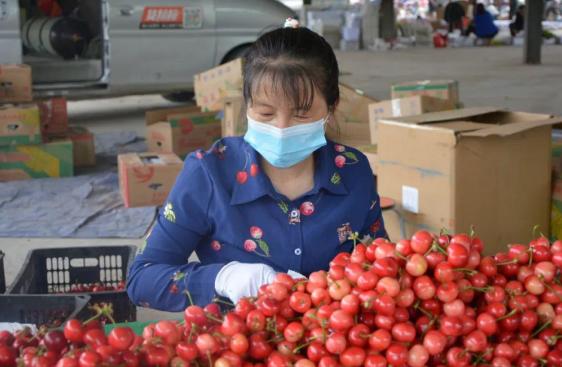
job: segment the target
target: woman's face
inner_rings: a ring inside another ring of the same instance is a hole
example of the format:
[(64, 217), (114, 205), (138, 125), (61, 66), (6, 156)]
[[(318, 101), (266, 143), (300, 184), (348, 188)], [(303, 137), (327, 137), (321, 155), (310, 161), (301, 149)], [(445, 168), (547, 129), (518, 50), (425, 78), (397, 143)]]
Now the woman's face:
[(292, 101), (285, 96), (282, 92), (271, 87), (271, 83), (264, 79), (260, 86), (256, 89), (252, 98), (252, 102), (247, 105), (247, 113), (253, 119), (260, 122), (270, 124), (280, 128), (285, 128), (301, 124), (311, 123), (327, 117), (329, 112), (328, 106), (321, 92), (315, 86), (314, 93), (314, 97), (310, 109), (306, 111), (295, 108)]

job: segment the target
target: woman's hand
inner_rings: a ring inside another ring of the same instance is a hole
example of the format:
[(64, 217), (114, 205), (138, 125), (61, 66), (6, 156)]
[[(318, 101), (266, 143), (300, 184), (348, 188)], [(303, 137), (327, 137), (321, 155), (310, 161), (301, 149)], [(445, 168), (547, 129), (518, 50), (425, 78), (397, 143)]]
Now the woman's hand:
[(225, 265), (218, 273), (215, 280), (215, 290), (220, 296), (227, 297), (233, 302), (237, 303), (239, 299), (246, 297), (251, 297), (256, 296), (260, 287), (264, 284), (268, 284), (273, 282), (277, 273), (274, 269), (267, 265), (263, 264), (258, 264), (242, 263), (234, 261)]

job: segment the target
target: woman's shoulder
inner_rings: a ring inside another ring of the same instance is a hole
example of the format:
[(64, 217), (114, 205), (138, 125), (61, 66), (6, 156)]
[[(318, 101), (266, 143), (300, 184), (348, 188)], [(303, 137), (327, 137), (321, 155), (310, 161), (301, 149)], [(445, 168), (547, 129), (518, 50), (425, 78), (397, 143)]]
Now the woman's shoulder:
[(365, 176), (372, 176), (372, 171), (367, 156), (358, 149), (354, 147), (329, 140), (328, 139), (327, 149), (332, 160), (335, 165), (343, 175), (348, 176), (360, 177)]
[(185, 165), (194, 165), (199, 166), (211, 176), (222, 175), (233, 170), (247, 155), (246, 151), (247, 147), (242, 137), (225, 137), (218, 140), (207, 150), (201, 149), (194, 151), (186, 156)]

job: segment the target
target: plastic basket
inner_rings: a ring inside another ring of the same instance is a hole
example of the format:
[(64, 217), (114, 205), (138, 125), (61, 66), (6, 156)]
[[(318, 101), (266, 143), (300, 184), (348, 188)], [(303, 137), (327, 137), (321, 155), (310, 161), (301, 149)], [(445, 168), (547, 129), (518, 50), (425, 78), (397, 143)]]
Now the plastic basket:
[[(136, 253), (136, 246), (102, 246), (98, 247), (81, 247), (38, 249), (31, 250), (28, 254), (22, 269), (9, 289), (9, 294), (63, 294), (70, 292), (72, 284), (89, 284), (97, 282), (112, 285), (116, 285), (122, 280), (126, 279), (128, 269)], [(73, 293), (71, 294), (87, 294), (91, 297), (90, 304), (108, 303), (113, 305), (113, 317), (117, 322), (130, 321), (136, 321), (136, 307), (130, 302), (126, 291), (105, 291), (103, 292)], [(84, 319), (92, 313), (88, 310), (84, 310)]]
[(90, 300), (90, 295), (16, 295), (4, 294), (0, 296), (0, 322), (9, 322), (30, 324), (34, 324), (39, 326), (44, 325), (51, 327), (57, 327), (61, 325), (69, 319), (76, 317), (85, 310)]

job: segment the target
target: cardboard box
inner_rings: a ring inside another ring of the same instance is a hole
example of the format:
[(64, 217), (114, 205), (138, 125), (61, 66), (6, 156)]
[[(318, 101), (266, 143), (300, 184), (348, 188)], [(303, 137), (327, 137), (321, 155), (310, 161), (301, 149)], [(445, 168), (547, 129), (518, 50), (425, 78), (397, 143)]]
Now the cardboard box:
[(334, 114), (336, 120), (329, 123), (326, 128), (326, 133), (328, 138), (339, 143), (353, 146), (370, 145), (369, 116), (368, 105), (377, 102), (377, 100), (365, 94), (362, 90), (356, 89), (344, 84), (340, 84), (340, 100), (338, 105)]
[(558, 130), (558, 127), (555, 127), (552, 134), (552, 160), (553, 176), (556, 177), (562, 178), (562, 130)]
[(368, 108), (369, 112), (369, 118), (371, 142), (373, 144), (377, 144), (377, 122), (380, 118), (413, 116), (430, 112), (435, 112), (454, 109), (457, 107), (447, 100), (426, 96), (412, 96), (403, 98), (384, 101), (376, 103), (370, 104)]
[(553, 182), (551, 204), (550, 231), (551, 238), (558, 240), (562, 240), (562, 178), (558, 177), (553, 177)]
[(63, 140), (44, 144), (34, 145), (22, 145), (0, 146), (0, 181), (7, 181), (51, 177), (69, 177), (73, 175), (73, 143), (69, 140)]
[(75, 167), (82, 167), (95, 166), (96, 162), (95, 145), (94, 135), (86, 128), (77, 126), (70, 126), (68, 133), (68, 138), (72, 140), (73, 144), (73, 157)]
[(226, 98), (224, 104), (224, 109), (222, 123), (222, 137), (233, 136), (240, 136), (245, 134), (247, 129), (246, 105), (243, 96)]
[(0, 102), (5, 103), (11, 103), (32, 102), (32, 86), (31, 67), (27, 65), (4, 64), (6, 65), (0, 65)]
[(73, 142), (73, 161), (74, 167), (85, 167), (94, 166), (96, 163), (95, 146), (94, 135), (86, 128), (79, 126), (70, 126), (65, 134), (61, 136), (47, 136), (45, 141), (54, 142), (63, 139), (67, 139)]
[(374, 175), (377, 175), (378, 170), (377, 165), (378, 167), (377, 161), (378, 163), (377, 145), (363, 145), (365, 146), (360, 146), (356, 148), (363, 153), (367, 158)]
[(174, 115), (169, 115), (169, 121), (152, 124), (147, 127), (147, 143), (150, 152), (165, 153), (174, 153), (183, 158), (189, 153), (198, 149), (208, 149), (217, 140), (221, 138), (221, 120), (217, 119), (215, 112), (200, 112), (198, 113), (193, 113)]
[(380, 194), (395, 199), (402, 209), (409, 233), (422, 228), (438, 233), (443, 227), (452, 233), (469, 232), (472, 224), (484, 242), (485, 253), (490, 254), (504, 249), (508, 243), (531, 241), (533, 227), (538, 224), (544, 233), (548, 232), (550, 217), (551, 161), (551, 126), (562, 120), (548, 115), (501, 111), (495, 108), (473, 108), (391, 119), (379, 120), (378, 159), (378, 190)]
[(145, 122), (147, 126), (160, 122), (164, 121), (168, 121), (168, 117), (172, 115), (182, 114), (197, 113), (202, 113), (201, 109), (197, 106), (190, 105), (186, 106), (150, 110), (145, 113)]
[(424, 81), (415, 81), (396, 84), (391, 86), (391, 99), (402, 98), (419, 95), (424, 95), (447, 100), (455, 106), (459, 106), (460, 101), (459, 94), (458, 82), (454, 80), (426, 80)]
[(132, 207), (162, 205), (165, 201), (175, 181), (183, 166), (182, 160), (174, 154), (162, 153), (127, 153), (118, 155), (118, 160), (119, 184), (125, 207), (129, 208)]
[(225, 98), (235, 96), (240, 94), (242, 90), (243, 84), (242, 70), (243, 66), (242, 59), (239, 58), (194, 76), (194, 85), (196, 104), (204, 111), (218, 111), (223, 109)]
[(52, 135), (61, 135), (66, 133), (68, 129), (68, 125), (67, 102), (65, 98), (60, 97), (58, 98), (52, 98), (47, 100), (37, 101), (39, 109), (41, 125), (41, 131), (43, 136)]
[(42, 142), (41, 137), (39, 110), (36, 105), (30, 105), (12, 106), (8, 105), (6, 106), (0, 106), (0, 146), (19, 144), (38, 144)]

